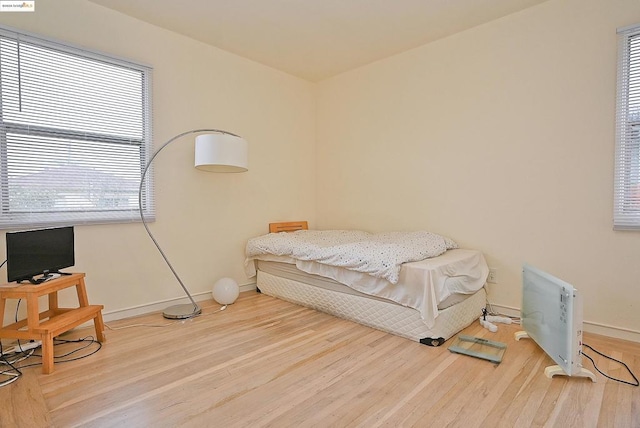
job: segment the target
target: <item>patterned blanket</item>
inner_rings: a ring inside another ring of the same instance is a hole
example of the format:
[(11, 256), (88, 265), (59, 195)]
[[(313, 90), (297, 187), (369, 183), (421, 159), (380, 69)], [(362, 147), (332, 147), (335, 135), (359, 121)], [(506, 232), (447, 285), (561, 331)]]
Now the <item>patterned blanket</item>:
[(433, 233), (423, 231), (413, 232), (391, 232), (374, 234), (362, 231), (331, 230), (325, 231), (301, 230), (291, 233), (273, 233), (250, 239), (247, 244), (246, 253), (248, 261), (265, 254), (287, 256), (299, 260), (310, 261), (369, 274), (375, 277), (383, 278), (394, 284), (398, 282), (401, 264), (438, 256), (449, 249), (457, 248), (457, 244), (450, 239)]

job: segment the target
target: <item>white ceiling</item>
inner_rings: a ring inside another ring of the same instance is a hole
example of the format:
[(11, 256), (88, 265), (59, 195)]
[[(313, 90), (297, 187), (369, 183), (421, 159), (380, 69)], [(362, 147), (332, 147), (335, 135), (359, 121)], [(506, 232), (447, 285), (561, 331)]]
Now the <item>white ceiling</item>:
[(285, 72), (312, 81), (317, 81), (410, 49), (538, 4), (547, 0), (187, 0), (89, 0), (95, 3), (190, 37)]

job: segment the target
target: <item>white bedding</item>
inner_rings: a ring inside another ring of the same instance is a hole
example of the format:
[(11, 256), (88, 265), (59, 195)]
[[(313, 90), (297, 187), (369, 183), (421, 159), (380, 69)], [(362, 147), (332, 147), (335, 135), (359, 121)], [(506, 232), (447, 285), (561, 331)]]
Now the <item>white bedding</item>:
[(362, 231), (329, 230), (325, 231), (307, 230), (301, 230), (291, 233), (272, 233), (248, 240), (246, 249), (247, 263), (257, 257), (268, 254), (280, 256), (288, 256), (299, 261), (311, 261), (324, 265), (343, 268), (386, 280), (393, 284), (398, 282), (402, 264), (421, 260), (437, 256), (450, 249), (457, 248), (457, 244), (448, 238), (429, 232), (393, 232), (374, 234)]
[(481, 252), (467, 249), (452, 249), (439, 256), (401, 265), (397, 284), (364, 273), (326, 265), (311, 261), (297, 260), (290, 257), (266, 254), (262, 256), (247, 259), (246, 272), (249, 277), (255, 276), (256, 272), (253, 259), (282, 262), (293, 264), (302, 271), (332, 279), (363, 293), (387, 299), (418, 311), (422, 319), (429, 328), (433, 327), (438, 313), (438, 305), (454, 294), (473, 294), (482, 288), (488, 275), (488, 267)]

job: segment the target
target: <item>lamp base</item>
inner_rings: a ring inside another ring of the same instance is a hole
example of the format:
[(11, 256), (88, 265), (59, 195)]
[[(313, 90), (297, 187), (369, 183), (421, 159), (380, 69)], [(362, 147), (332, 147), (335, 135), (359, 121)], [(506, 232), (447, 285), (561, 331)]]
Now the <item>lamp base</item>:
[(194, 317), (198, 315), (202, 312), (201, 308), (192, 304), (180, 304), (171, 306), (165, 309), (163, 313), (163, 317), (170, 319), (186, 319)]

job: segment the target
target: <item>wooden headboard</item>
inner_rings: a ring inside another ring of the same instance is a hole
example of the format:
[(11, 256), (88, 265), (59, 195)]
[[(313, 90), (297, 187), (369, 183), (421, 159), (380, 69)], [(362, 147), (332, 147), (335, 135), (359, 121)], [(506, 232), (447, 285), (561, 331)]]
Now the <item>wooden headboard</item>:
[(289, 232), (293, 232), (299, 230), (308, 230), (308, 221), (297, 221), (293, 222), (289, 222), (269, 223), (269, 233)]

